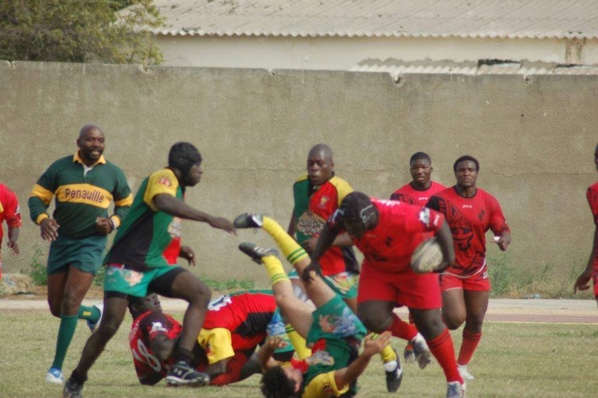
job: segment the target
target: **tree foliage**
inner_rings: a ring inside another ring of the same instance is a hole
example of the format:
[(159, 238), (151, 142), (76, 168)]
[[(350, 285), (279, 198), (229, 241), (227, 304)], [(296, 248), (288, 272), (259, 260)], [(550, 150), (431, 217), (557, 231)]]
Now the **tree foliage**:
[(151, 0), (0, 0), (0, 59), (8, 60), (70, 62), (81, 62), (157, 64), (162, 61), (162, 53), (153, 42), (153, 36), (147, 29), (162, 26), (163, 21)]

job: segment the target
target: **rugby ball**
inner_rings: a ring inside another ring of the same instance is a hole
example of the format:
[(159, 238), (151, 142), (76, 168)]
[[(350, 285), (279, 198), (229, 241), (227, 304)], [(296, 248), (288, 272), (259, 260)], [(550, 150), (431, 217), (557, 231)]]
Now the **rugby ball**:
[(435, 237), (423, 241), (415, 250), (411, 257), (410, 266), (414, 272), (423, 274), (434, 270), (442, 263), (443, 259), (442, 250)]

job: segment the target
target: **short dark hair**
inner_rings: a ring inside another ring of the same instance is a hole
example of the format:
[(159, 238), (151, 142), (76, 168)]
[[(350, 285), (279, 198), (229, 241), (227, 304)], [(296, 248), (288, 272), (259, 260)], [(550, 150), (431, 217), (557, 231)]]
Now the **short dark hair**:
[(276, 366), (267, 370), (264, 374), (261, 381), (261, 390), (266, 398), (300, 398), (299, 394), (295, 392), (295, 382), (287, 377), (281, 366)]
[(189, 169), (194, 165), (202, 162), (202, 157), (199, 151), (193, 144), (186, 142), (178, 142), (173, 145), (169, 151), (168, 162), (169, 167), (177, 168), (178, 169), (185, 174), (188, 173)]
[(428, 160), (430, 163), (431, 165), (431, 160), (430, 156), (426, 153), (422, 152), (415, 152), (411, 157), (409, 163), (411, 166), (411, 163), (417, 160)]
[(476, 166), (476, 171), (478, 171), (480, 170), (480, 166), (478, 160), (473, 157), (469, 155), (465, 155), (460, 157), (454, 162), (453, 169), (456, 173), (457, 165), (460, 163), (464, 161), (472, 161)]

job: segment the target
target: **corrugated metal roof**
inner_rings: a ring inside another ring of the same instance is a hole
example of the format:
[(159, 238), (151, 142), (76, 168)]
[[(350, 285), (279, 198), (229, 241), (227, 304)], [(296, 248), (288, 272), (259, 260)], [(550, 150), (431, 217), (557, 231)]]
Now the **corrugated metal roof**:
[(594, 66), (564, 65), (559, 65), (540, 63), (504, 61), (506, 62), (494, 61), (466, 62), (459, 63), (452, 61), (422, 61), (406, 62), (394, 59), (388, 59), (383, 61), (375, 59), (369, 59), (361, 62), (356, 66), (350, 69), (351, 71), (366, 72), (385, 72), (394, 77), (406, 74), (458, 74), (473, 75), (496, 74), (539, 75), (549, 74), (568, 75), (598, 75), (598, 67)]
[(593, 39), (598, 38), (598, 0), (361, 0), (153, 0), (166, 20), (166, 27), (153, 30), (156, 34), (171, 35), (264, 36), (317, 37), (329, 36), (344, 37), (421, 37), (446, 38), (450, 37), (471, 38), (582, 38)]

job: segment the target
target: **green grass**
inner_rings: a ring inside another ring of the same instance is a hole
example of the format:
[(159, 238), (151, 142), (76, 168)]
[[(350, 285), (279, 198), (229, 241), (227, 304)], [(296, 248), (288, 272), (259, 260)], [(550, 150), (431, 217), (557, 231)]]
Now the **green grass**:
[[(468, 384), (468, 397), (594, 397), (598, 388), (598, 380), (595, 376), (597, 325), (585, 324), (522, 324), (486, 322), (483, 338), (469, 369), (477, 378)], [(45, 373), (52, 361), (58, 320), (47, 314), (24, 311), (5, 311), (0, 314), (0, 324), (5, 325), (0, 350), (0, 383), (2, 397), (61, 397), (61, 387), (44, 383)], [(85, 398), (104, 397), (118, 398), (123, 397), (259, 397), (259, 376), (254, 376), (244, 382), (225, 387), (207, 387), (199, 390), (183, 388), (167, 388), (163, 382), (153, 387), (144, 387), (137, 382), (128, 346), (127, 336), (131, 321), (128, 317), (122, 327), (90, 372), (84, 391)], [(426, 370), (421, 370), (415, 365), (406, 365), (403, 384), (397, 394), (391, 395), (386, 392), (382, 367), (378, 360), (374, 359), (360, 380), (360, 397), (442, 397), (445, 393), (445, 379), (437, 363), (432, 363)], [(67, 376), (75, 366), (89, 332), (80, 322), (65, 362), (65, 372)], [(393, 339), (393, 345), (401, 353), (404, 347), (404, 342)], [(460, 333), (453, 333), (458, 348), (460, 342)]]

